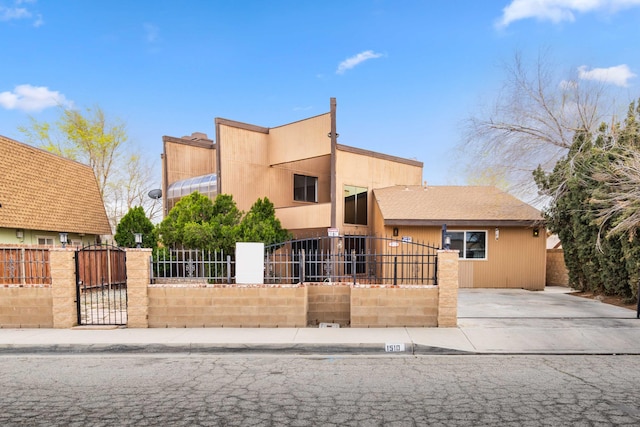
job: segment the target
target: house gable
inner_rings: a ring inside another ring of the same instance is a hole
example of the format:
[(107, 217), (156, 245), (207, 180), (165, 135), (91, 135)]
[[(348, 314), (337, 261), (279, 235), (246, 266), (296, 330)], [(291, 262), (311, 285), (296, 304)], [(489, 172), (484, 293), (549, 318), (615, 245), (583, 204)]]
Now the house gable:
[(0, 136), (0, 204), (0, 228), (18, 228), (36, 230), (49, 230), (88, 234), (103, 235), (111, 234), (111, 229), (94, 174), (90, 167), (61, 157), (40, 149)]

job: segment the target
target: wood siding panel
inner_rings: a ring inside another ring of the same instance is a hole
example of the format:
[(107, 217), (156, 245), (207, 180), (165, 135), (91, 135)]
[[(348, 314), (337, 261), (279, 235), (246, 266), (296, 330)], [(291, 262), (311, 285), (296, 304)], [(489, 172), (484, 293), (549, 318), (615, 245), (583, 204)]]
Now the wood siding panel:
[(269, 197), (269, 170), (267, 150), (267, 134), (228, 126), (220, 124), (220, 144), (221, 170), (221, 194), (232, 194), (235, 201), (240, 210), (248, 211), (257, 198)]
[(310, 202), (299, 202), (293, 200), (293, 184), (294, 174), (309, 176), (318, 178), (318, 203), (330, 203), (330, 155), (282, 164), (275, 165), (270, 168), (270, 199), (277, 208), (306, 205)]
[(330, 139), (327, 135), (331, 130), (330, 113), (321, 115), (282, 126), (269, 129), (269, 163), (275, 165), (310, 158), (328, 155), (331, 153)]
[(289, 230), (320, 228), (326, 228), (330, 227), (330, 221), (331, 203), (324, 203), (322, 204), (313, 204), (296, 207), (292, 207), (276, 209), (276, 217), (280, 220), (283, 227)]
[[(500, 227), (499, 239), (495, 240), (495, 227), (475, 227), (471, 230), (487, 231), (487, 260), (461, 260), (459, 264), (460, 287), (489, 288), (520, 288), (534, 290), (544, 290), (546, 274), (546, 240), (542, 231), (538, 237), (533, 237), (532, 229), (528, 227)], [(398, 227), (399, 237), (406, 236), (411, 237), (413, 241), (433, 244), (441, 247), (441, 227), (408, 227)], [(384, 226), (384, 235), (391, 236), (393, 227)], [(447, 231), (465, 230), (459, 227), (449, 227)], [(376, 231), (381, 228), (376, 225)]]
[[(367, 232), (372, 231), (375, 223), (374, 204), (372, 190), (376, 188), (382, 188), (397, 185), (421, 185), (422, 175), (422, 167), (394, 161), (387, 159), (374, 157), (338, 150), (336, 154), (337, 169), (336, 184), (337, 204), (336, 209), (338, 226), (345, 230), (357, 232)], [(345, 185), (351, 185), (368, 188), (368, 225), (364, 227), (351, 226), (344, 223), (344, 208), (343, 189)]]
[(459, 264), (459, 288), (474, 288), (474, 283), (473, 279), (474, 275), (474, 267), (475, 263), (472, 261), (468, 261), (460, 260), (458, 266)]
[(215, 149), (211, 149), (168, 142), (167, 141), (165, 146), (167, 163), (167, 180), (168, 184), (184, 179), (196, 176), (204, 175), (216, 172), (216, 158)]

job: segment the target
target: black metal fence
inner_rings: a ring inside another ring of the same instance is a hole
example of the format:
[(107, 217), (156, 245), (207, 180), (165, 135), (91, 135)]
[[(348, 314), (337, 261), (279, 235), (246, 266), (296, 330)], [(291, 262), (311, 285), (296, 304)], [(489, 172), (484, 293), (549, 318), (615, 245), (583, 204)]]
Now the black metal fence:
[(265, 283), (332, 282), (348, 282), (366, 284), (404, 284), (437, 285), (437, 246), (412, 241), (385, 237), (345, 235), (333, 237), (327, 236), (294, 240), (281, 244), (266, 246), (265, 251)]
[(235, 283), (235, 257), (229, 254), (225, 254), (223, 250), (214, 252), (201, 250), (177, 249), (169, 249), (165, 248), (157, 251), (153, 257), (151, 265), (151, 278), (153, 283), (189, 281), (204, 281), (208, 283)]

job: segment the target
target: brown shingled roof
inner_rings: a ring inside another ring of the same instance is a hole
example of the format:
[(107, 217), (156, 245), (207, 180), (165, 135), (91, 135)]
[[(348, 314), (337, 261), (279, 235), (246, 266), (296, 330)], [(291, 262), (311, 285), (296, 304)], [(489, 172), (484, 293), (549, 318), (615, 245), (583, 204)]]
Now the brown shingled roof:
[(531, 225), (544, 221), (540, 211), (505, 192), (494, 187), (484, 186), (396, 186), (373, 190), (374, 196), (384, 219), (385, 225), (471, 225)]
[(37, 148), (0, 136), (0, 227), (106, 235), (112, 233), (95, 177), (90, 167), (61, 157)]

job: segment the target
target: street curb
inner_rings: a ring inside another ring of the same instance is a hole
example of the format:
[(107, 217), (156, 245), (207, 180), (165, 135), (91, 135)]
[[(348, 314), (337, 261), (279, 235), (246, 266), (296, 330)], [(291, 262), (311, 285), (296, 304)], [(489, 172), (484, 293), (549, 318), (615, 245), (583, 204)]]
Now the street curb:
[(184, 344), (64, 344), (38, 345), (0, 344), (0, 355), (13, 354), (103, 354), (108, 353), (131, 354), (193, 353), (198, 354), (280, 354), (309, 355), (318, 354), (322, 355), (335, 354), (376, 355), (413, 355), (413, 344), (405, 344), (405, 352), (385, 352), (385, 344), (222, 344), (186, 343)]
[(468, 351), (414, 344), (405, 344), (405, 351), (386, 352), (384, 344), (363, 343), (358, 344), (255, 344), (183, 343), (185, 344), (53, 344), (49, 345), (31, 344), (0, 344), (0, 356), (9, 355), (56, 355), (145, 354), (198, 354), (223, 355), (240, 354), (303, 355), (307, 356), (316, 355), (340, 355), (385, 356), (389, 357), (402, 356), (479, 356), (506, 356), (621, 356), (640, 355), (640, 351), (605, 351), (601, 350), (569, 351)]

